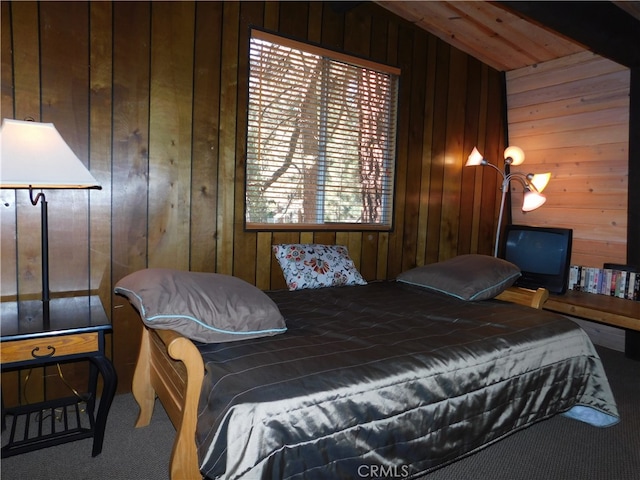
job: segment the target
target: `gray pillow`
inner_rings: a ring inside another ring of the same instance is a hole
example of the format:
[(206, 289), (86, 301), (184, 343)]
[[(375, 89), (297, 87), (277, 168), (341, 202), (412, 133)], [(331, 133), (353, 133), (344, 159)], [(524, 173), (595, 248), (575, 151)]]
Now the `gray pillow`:
[(485, 255), (468, 254), (458, 256), (448, 260), (416, 268), (402, 273), (397, 277), (397, 281), (420, 286), (464, 300), (483, 300), (495, 297), (515, 282), (521, 274), (519, 267), (505, 260)]
[(144, 323), (150, 328), (174, 330), (195, 341), (206, 343), (227, 342), (278, 334), (287, 331), (284, 319), (275, 303), (263, 292), (256, 287), (238, 278), (221, 274), (191, 272), (166, 269), (145, 269), (133, 273), (120, 280), (115, 287), (115, 292), (127, 298), (138, 311)]

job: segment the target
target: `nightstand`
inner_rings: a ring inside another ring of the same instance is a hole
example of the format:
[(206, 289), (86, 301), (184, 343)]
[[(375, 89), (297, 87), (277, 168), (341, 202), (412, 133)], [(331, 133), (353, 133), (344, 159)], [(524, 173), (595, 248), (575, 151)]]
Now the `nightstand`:
[[(2, 424), (4, 429), (6, 417), (12, 417), (11, 430), (8, 443), (1, 448), (1, 456), (5, 457), (80, 439), (93, 437), (93, 457), (101, 453), (107, 416), (116, 390), (117, 380), (115, 369), (105, 354), (105, 334), (113, 329), (98, 296), (75, 296), (49, 300), (49, 315), (44, 312), (43, 302), (39, 300), (0, 303), (1, 328), (0, 333), (0, 357), (2, 370), (19, 369), (84, 360), (90, 360), (90, 369), (87, 394), (7, 408), (2, 408)], [(102, 376), (103, 386), (98, 408), (95, 414), (98, 374)]]

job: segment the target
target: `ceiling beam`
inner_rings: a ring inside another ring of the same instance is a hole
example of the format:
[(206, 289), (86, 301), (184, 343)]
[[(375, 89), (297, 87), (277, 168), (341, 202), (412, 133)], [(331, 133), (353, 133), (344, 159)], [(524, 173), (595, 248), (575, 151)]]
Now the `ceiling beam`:
[(527, 18), (544, 27), (552, 29), (562, 35), (578, 42), (593, 52), (630, 68), (640, 68), (640, 21), (609, 1), (500, 1), (494, 3)]

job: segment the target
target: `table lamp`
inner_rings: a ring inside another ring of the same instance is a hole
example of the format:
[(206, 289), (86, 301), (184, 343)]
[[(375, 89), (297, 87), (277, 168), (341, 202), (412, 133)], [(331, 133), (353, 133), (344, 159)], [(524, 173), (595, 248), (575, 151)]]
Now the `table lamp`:
[[(49, 285), (48, 218), (47, 201), (43, 189), (101, 189), (100, 185), (64, 140), (52, 123), (4, 119), (0, 133), (0, 189), (28, 189), (31, 202), (35, 207), (40, 201), (41, 209), (42, 286), (42, 297), (44, 321), (48, 323), (50, 292)], [(38, 193), (33, 192), (40, 189)]]

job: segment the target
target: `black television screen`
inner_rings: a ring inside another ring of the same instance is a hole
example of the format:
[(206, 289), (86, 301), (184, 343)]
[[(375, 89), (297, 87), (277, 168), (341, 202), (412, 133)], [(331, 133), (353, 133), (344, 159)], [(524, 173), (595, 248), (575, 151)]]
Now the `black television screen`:
[(544, 287), (552, 293), (560, 294), (565, 293), (567, 288), (570, 265), (572, 242), (572, 229), (548, 227), (538, 227), (518, 225), (508, 225), (505, 230), (502, 252), (502, 258), (515, 264), (520, 268), (522, 275), (516, 282), (517, 286), (533, 289)]

